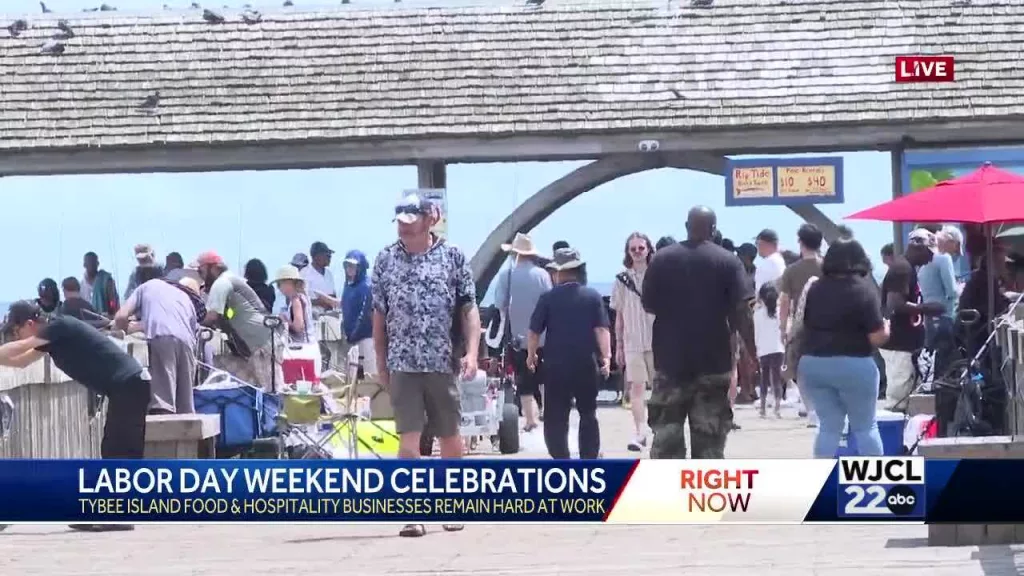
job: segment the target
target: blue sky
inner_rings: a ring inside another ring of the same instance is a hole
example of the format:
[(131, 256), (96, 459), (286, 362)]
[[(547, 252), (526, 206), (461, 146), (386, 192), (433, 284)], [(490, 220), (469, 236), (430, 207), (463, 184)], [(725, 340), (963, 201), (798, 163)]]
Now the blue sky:
[[(216, 249), (233, 268), (253, 257), (262, 258), (271, 271), (319, 239), (339, 252), (358, 248), (371, 256), (394, 238), (393, 205), (403, 191), (416, 187), (416, 170), (412, 166), (295, 171), (29, 177), (10, 177), (0, 180), (6, 211), (9, 216), (4, 232), (15, 244), (0, 253), (0, 266), (8, 272), (0, 287), (0, 302), (31, 296), (43, 277), (81, 276), (82, 253), (92, 250), (123, 286), (134, 263), (131, 247), (140, 242), (152, 243), (159, 257), (176, 250), (189, 260), (205, 249)], [(593, 282), (609, 281), (620, 266), (624, 238), (637, 229), (656, 239), (667, 234), (683, 239), (685, 214), (692, 205), (705, 204), (719, 212), (719, 228), (738, 243), (751, 239), (761, 228), (772, 227), (779, 232), (784, 247), (795, 249), (795, 231), (802, 221), (785, 207), (725, 208), (723, 177), (668, 168), (629, 176), (607, 184), (567, 204), (531, 233), (541, 248), (563, 238), (579, 248), (589, 265)], [(515, 206), (546, 185), (583, 164), (578, 162), (454, 165), (448, 170), (449, 236), (470, 255)], [(845, 204), (820, 207), (835, 220), (891, 198), (890, 159), (886, 152), (845, 153)], [(852, 221), (847, 222), (872, 255), (893, 238), (889, 223)], [(9, 0), (3, 4), (6, 14), (39, 13), (37, 1)], [(101, 2), (53, 0), (47, 3), (55, 12), (76, 12)], [(106, 1), (122, 10), (159, 10), (164, 1)], [(189, 2), (169, 2), (184, 9)]]

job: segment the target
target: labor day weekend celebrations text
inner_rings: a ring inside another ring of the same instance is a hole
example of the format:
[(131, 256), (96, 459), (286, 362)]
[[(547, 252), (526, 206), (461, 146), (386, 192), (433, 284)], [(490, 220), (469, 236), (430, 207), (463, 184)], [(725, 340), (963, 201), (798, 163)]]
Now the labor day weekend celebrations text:
[[(604, 515), (609, 488), (603, 467), (560, 468), (556, 467), (456, 465), (428, 467), (402, 466), (375, 467), (362, 465), (358, 467), (319, 465), (306, 467), (263, 465), (255, 466), (181, 466), (180, 462), (172, 467), (138, 465), (78, 470), (79, 513), (91, 517), (96, 515), (181, 514), (188, 516), (259, 515), (344, 516), (367, 514), (425, 515), (464, 514), (505, 514)], [(329, 498), (336, 495), (354, 498)]]

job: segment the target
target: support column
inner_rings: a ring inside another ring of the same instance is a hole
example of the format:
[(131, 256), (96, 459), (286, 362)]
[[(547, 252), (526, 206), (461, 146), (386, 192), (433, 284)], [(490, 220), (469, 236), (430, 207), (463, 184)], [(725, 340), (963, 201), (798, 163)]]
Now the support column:
[[(903, 172), (904, 154), (904, 149), (902, 145), (898, 145), (891, 150), (891, 161), (892, 199), (900, 198), (904, 192)], [(892, 223), (893, 231), (893, 238), (894, 250), (896, 254), (902, 254), (904, 251), (904, 233), (905, 223), (897, 222)]]
[(447, 189), (446, 162), (439, 160), (426, 160), (421, 161), (417, 164), (418, 176), (418, 187), (422, 189)]

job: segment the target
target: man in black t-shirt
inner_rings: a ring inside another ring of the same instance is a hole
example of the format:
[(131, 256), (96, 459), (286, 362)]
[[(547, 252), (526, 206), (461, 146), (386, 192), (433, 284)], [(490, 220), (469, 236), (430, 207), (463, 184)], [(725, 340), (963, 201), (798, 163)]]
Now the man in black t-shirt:
[[(141, 459), (144, 451), (147, 409), (150, 401), (150, 384), (141, 365), (130, 355), (97, 329), (72, 316), (57, 316), (50, 318), (42, 314), (38, 306), (28, 301), (18, 301), (10, 306), (2, 331), (16, 340), (0, 346), (0, 365), (15, 367), (26, 367), (41, 358), (44, 353), (49, 354), (54, 365), (69, 377), (92, 391), (106, 396), (108, 401), (106, 419), (101, 447), (101, 456), (105, 459)], [(87, 531), (127, 530), (132, 527), (124, 525), (73, 525), (75, 529)]]
[(923, 316), (927, 306), (922, 305), (916, 268), (928, 262), (931, 254), (927, 247), (911, 242), (908, 246), (905, 256), (883, 254), (883, 259), (889, 262), (881, 287), (881, 299), (884, 316), (890, 320), (890, 338), (879, 350), (885, 364), (886, 380), (886, 407), (891, 410), (902, 411), (906, 409), (909, 397), (916, 387), (919, 377), (916, 361), (917, 354), (924, 344), (924, 331)]
[[(656, 374), (651, 398), (648, 404), (648, 420), (653, 432), (651, 457), (664, 459), (687, 458), (684, 427), (689, 419), (692, 459), (723, 459), (727, 434), (733, 426), (733, 416), (729, 395), (734, 356), (731, 336), (736, 331), (749, 351), (756, 351), (750, 303), (754, 297), (753, 287), (741, 262), (735, 255), (712, 242), (716, 224), (715, 212), (706, 207), (695, 207), (688, 213), (686, 241), (656, 252), (645, 277), (642, 291), (644, 308), (655, 317), (653, 332), (653, 349)], [(750, 361), (757, 363), (755, 352)]]

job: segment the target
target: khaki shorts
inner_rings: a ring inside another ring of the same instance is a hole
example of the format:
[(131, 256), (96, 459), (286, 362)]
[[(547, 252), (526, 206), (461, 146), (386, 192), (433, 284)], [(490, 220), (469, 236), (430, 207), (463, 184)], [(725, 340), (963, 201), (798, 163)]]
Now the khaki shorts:
[(653, 356), (653, 352), (648, 351), (646, 352), (625, 352), (625, 381), (637, 384), (640, 383), (646, 384), (653, 383), (655, 374)]
[(422, 432), (429, 421), (430, 434), (440, 438), (459, 436), (461, 417), (460, 394), (456, 381), (457, 375), (448, 373), (425, 373), (391, 372), (389, 380), (389, 390), (394, 411), (396, 430), (399, 434)]

